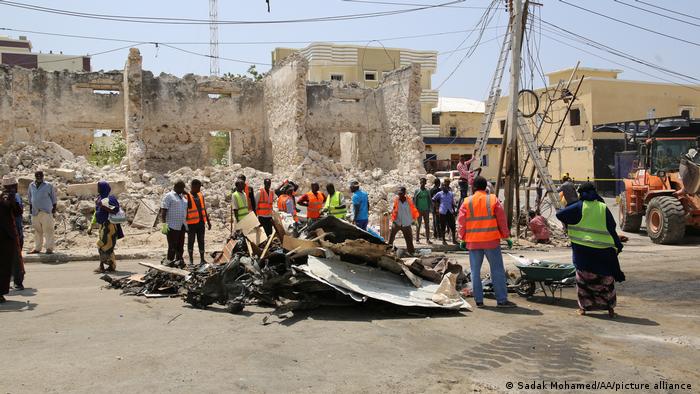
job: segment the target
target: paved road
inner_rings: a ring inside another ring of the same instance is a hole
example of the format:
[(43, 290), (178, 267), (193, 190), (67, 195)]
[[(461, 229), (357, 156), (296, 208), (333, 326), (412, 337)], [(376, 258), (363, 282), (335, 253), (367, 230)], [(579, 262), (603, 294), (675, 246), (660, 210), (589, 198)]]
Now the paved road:
[[(560, 381), (618, 381), (653, 384), (663, 378), (672, 383), (692, 383), (694, 392), (700, 385), (700, 308), (700, 271), (697, 244), (662, 247), (650, 244), (643, 236), (633, 236), (622, 257), (628, 281), (618, 287), (619, 317), (614, 320), (601, 316), (580, 317), (574, 314), (575, 300), (573, 289), (566, 289), (562, 300), (554, 304), (540, 296), (529, 300), (513, 298), (522, 307), (507, 311), (490, 308), (463, 313), (439, 313), (422, 310), (406, 310), (375, 304), (301, 312), (282, 324), (260, 325), (268, 310), (253, 307), (236, 316), (217, 310), (193, 310), (178, 299), (150, 299), (122, 296), (119, 291), (101, 289), (102, 283), (91, 271), (96, 264), (82, 262), (57, 265), (29, 264), (26, 291), (8, 296), (9, 302), (0, 306), (0, 319), (4, 333), (0, 353), (4, 356), (2, 391), (14, 393), (58, 392), (212, 392), (235, 391), (270, 392), (426, 392), (507, 391), (507, 382)], [(562, 248), (546, 252), (529, 251), (522, 254), (558, 261), (568, 261), (570, 251)], [(134, 261), (119, 264), (123, 274), (144, 271)], [(456, 256), (465, 263), (465, 254)]]

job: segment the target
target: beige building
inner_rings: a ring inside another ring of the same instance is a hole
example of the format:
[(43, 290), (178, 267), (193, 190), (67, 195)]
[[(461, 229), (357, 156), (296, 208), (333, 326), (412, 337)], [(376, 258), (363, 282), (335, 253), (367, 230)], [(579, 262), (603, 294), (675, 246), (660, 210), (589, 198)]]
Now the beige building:
[[(553, 177), (557, 178), (566, 172), (577, 180), (582, 181), (587, 179), (596, 180), (599, 189), (614, 189), (614, 182), (607, 179), (614, 179), (614, 154), (625, 149), (624, 135), (620, 132), (596, 131), (598, 125), (644, 119), (677, 116), (697, 117), (700, 106), (700, 85), (686, 86), (675, 84), (618, 79), (623, 70), (601, 69), (579, 67), (569, 90), (574, 91), (580, 79), (584, 78), (576, 100), (562, 130), (552, 153), (549, 168)], [(544, 126), (539, 141), (546, 146), (551, 146), (557, 125), (564, 115), (567, 104), (562, 98), (555, 98), (553, 115)], [(505, 125), (508, 97), (501, 97), (492, 128), (491, 137), (502, 137), (502, 132)], [(564, 69), (547, 74), (550, 89), (554, 89), (559, 81), (567, 81), (574, 69)], [(542, 88), (535, 92), (540, 97), (539, 114), (543, 111), (548, 99)]]
[[(426, 145), (426, 169), (430, 172), (455, 169), (460, 157), (464, 155), (471, 157), (481, 125), (485, 108), (484, 102), (465, 98), (439, 97), (438, 104), (432, 111), (432, 123), (439, 128), (438, 135), (432, 136), (424, 136), (423, 140)], [(488, 178), (495, 179), (497, 175), (498, 160), (500, 152), (501, 136), (499, 135), (489, 139), (483, 161), (482, 174)]]
[(8, 37), (0, 36), (0, 63), (5, 65), (14, 66), (19, 66), (31, 69), (41, 68), (47, 71), (61, 71), (66, 70), (74, 72), (87, 71), (91, 69), (89, 56), (79, 56), (50, 53), (36, 53), (32, 52), (32, 45), (26, 36), (20, 36), (18, 40)]
[(309, 64), (307, 79), (312, 82), (335, 81), (347, 83), (358, 83), (361, 87), (372, 88), (377, 87), (388, 72), (415, 63), (421, 65), (421, 77), (422, 93), (420, 98), (422, 123), (421, 134), (426, 135), (437, 136), (439, 129), (432, 125), (431, 109), (438, 103), (438, 92), (431, 89), (431, 80), (437, 66), (437, 51), (424, 51), (404, 49), (351, 45), (317, 42), (300, 49), (286, 48), (275, 48), (272, 52), (272, 61), (273, 65), (277, 64), (294, 52), (299, 52), (308, 60)]

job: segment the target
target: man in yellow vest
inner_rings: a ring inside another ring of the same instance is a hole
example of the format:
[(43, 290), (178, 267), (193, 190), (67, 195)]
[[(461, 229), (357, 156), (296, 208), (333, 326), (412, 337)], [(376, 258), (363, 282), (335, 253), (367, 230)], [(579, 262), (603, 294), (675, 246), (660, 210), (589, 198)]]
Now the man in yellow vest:
[(231, 201), (234, 213), (234, 217), (236, 222), (240, 222), (243, 218), (249, 214), (248, 203), (248, 198), (244, 191), (245, 186), (245, 182), (240, 178), (235, 181), (235, 190), (232, 197)]
[(272, 220), (273, 207), (275, 195), (274, 191), (271, 188), (271, 178), (265, 178), (263, 187), (259, 189), (256, 199), (257, 203), (256, 213), (259, 221), (268, 236), (272, 234), (273, 225)]
[(344, 220), (346, 218), (347, 210), (344, 201), (344, 197), (342, 193), (336, 191), (333, 183), (329, 183), (325, 186), (328, 194), (324, 205), (324, 209), (328, 214)]
[(507, 284), (500, 244), (500, 239), (506, 239), (509, 249), (512, 245), (504, 209), (496, 196), (487, 192), (488, 181), (483, 176), (477, 176), (473, 182), (473, 194), (465, 199), (460, 208), (458, 216), (459, 235), (462, 240), (462, 247), (468, 248), (472, 281), (472, 293), (477, 307), (483, 307), (483, 290), (481, 278), (481, 267), (485, 256), (489, 262), (491, 277), (498, 307), (513, 307), (517, 305), (507, 300)]
[(319, 192), (320, 187), (318, 183), (315, 182), (311, 184), (311, 192), (309, 192), (300, 197), (297, 202), (299, 205), (307, 207), (307, 221), (309, 225), (320, 218), (322, 207), (323, 209), (326, 197), (323, 193)]
[(243, 191), (247, 197), (247, 207), (249, 212), (256, 212), (256, 208), (255, 197), (253, 192), (249, 186), (246, 179), (246, 176), (242, 174), (238, 175), (238, 179), (242, 180), (244, 184)]
[(201, 263), (206, 263), (205, 258), (205, 244), (204, 240), (205, 232), (205, 223), (210, 231), (211, 229), (211, 224), (206, 207), (205, 200), (201, 188), (202, 182), (196, 178), (191, 181), (190, 193), (186, 193), (188, 203), (186, 220), (188, 231), (188, 235), (187, 240), (190, 265), (193, 265), (193, 254), (195, 238), (197, 241)]

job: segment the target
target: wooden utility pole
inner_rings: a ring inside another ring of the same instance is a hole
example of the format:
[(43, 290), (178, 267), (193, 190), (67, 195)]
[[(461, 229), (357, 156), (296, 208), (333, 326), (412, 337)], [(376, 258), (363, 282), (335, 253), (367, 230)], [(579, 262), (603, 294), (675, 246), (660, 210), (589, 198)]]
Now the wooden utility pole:
[(518, 115), (518, 104), (520, 81), (522, 41), (523, 37), (523, 25), (524, 21), (522, 17), (524, 9), (521, 0), (512, 0), (512, 7), (510, 8), (512, 25), (511, 44), (511, 59), (509, 93), (509, 103), (507, 115), (507, 144), (505, 166), (504, 203), (509, 227), (513, 227), (514, 212), (518, 211), (517, 207), (514, 207), (514, 197), (516, 186), (519, 181), (519, 174), (516, 151), (517, 147), (518, 123), (517, 119)]

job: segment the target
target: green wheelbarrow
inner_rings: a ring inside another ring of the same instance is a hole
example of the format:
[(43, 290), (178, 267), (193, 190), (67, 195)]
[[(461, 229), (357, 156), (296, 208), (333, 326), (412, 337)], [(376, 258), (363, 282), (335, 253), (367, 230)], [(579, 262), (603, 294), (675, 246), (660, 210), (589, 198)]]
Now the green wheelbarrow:
[(572, 287), (575, 283), (575, 274), (576, 270), (573, 264), (563, 264), (554, 262), (540, 261), (529, 264), (517, 263), (514, 265), (520, 270), (521, 276), (515, 281), (515, 289), (517, 294), (523, 297), (531, 297), (539, 286), (545, 295), (557, 300), (556, 293), (558, 289), (560, 299), (563, 287)]

